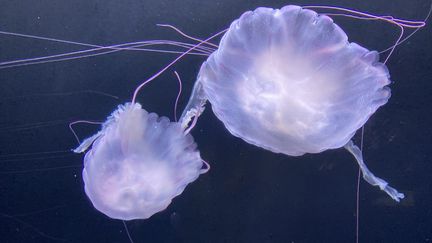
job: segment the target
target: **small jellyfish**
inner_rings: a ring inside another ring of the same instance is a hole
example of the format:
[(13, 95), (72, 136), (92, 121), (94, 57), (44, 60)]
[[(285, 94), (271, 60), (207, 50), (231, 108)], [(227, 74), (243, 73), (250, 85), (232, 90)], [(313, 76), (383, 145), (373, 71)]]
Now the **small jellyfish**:
[(193, 94), (185, 111), (194, 111), (189, 116), (199, 116), (206, 101), (209, 100), (215, 114), (224, 124), (230, 133), (249, 143), (277, 153), (282, 153), (292, 156), (300, 156), (306, 153), (319, 153), (326, 150), (344, 147), (354, 155), (363, 173), (364, 179), (371, 184), (379, 187), (391, 196), (394, 200), (398, 201), (405, 196), (388, 185), (385, 181), (374, 176), (368, 169), (362, 159), (361, 151), (350, 141), (356, 131), (363, 126), (372, 114), (390, 98), (389, 79), (389, 72), (386, 66), (378, 61), (378, 53), (367, 49), (355, 43), (350, 43), (344, 31), (329, 17), (301, 7), (289, 5), (281, 9), (261, 8), (244, 13), (240, 18), (234, 21), (222, 38), (219, 47), (206, 61), (201, 67), (194, 89)]
[(180, 123), (170, 122), (168, 118), (159, 116), (154, 113), (149, 113), (137, 103), (128, 103), (119, 106), (111, 115), (103, 125), (101, 131), (82, 142), (75, 152), (83, 152), (91, 146), (90, 150), (85, 154), (84, 161), (83, 178), (85, 186), (85, 191), (95, 208), (111, 218), (126, 220), (149, 218), (154, 214), (163, 210), (171, 203), (172, 199), (182, 193), (187, 185), (197, 179), (200, 174), (206, 172), (206, 169), (202, 169), (203, 161), (192, 136), (184, 131)]

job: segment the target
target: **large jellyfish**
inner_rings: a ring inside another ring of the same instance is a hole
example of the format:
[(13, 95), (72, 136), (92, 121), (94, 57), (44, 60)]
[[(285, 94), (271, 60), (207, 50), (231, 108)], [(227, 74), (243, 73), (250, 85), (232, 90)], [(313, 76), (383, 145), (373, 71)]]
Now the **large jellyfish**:
[(125, 220), (138, 219), (145, 219), (160, 211), (164, 210), (171, 202), (173, 198), (182, 193), (187, 185), (197, 179), (200, 174), (207, 170), (202, 169), (203, 163), (192, 136), (185, 132), (180, 123), (172, 122), (166, 117), (159, 117), (154, 113), (149, 113), (137, 103), (128, 103), (117, 108), (102, 126), (102, 130), (93, 136), (83, 141), (81, 145), (73, 151), (78, 152), (84, 152), (89, 146), (93, 146), (86, 154), (84, 160), (83, 178), (87, 195), (96, 209), (112, 218)]
[(240, 18), (234, 21), (222, 39), (218, 50), (213, 53), (201, 67), (188, 108), (184, 111), (191, 116), (197, 116), (201, 113), (206, 100), (210, 101), (213, 111), (231, 133), (249, 143), (274, 152), (294, 156), (300, 156), (306, 153), (317, 153), (330, 149), (344, 147), (355, 156), (366, 181), (373, 185), (378, 186), (398, 202), (404, 195), (388, 185), (386, 181), (374, 176), (368, 169), (363, 161), (361, 151), (351, 140), (357, 130), (364, 125), (371, 115), (390, 98), (389, 79), (389, 72), (385, 65), (378, 61), (378, 53), (367, 49), (355, 43), (349, 42), (346, 33), (328, 17), (298, 6), (286, 6), (281, 9), (261, 8), (244, 13)]

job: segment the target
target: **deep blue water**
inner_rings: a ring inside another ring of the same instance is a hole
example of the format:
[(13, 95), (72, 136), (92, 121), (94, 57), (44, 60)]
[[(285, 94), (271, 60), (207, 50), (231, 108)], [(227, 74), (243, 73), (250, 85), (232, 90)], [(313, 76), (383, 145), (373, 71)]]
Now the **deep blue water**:
[[(51, 237), (60, 238), (67, 242), (128, 242), (122, 223), (108, 218), (94, 209), (84, 192), (81, 174), (83, 156), (70, 153), (26, 154), (53, 151), (63, 151), (76, 147), (76, 142), (68, 128), (68, 122), (79, 119), (104, 120), (119, 104), (129, 101), (135, 87), (173, 59), (176, 55), (129, 51), (78, 60), (27, 66), (0, 70), (0, 242), (57, 242)], [(146, 220), (136, 220), (127, 223), (135, 242), (355, 242), (355, 216), (357, 165), (352, 157), (343, 149), (299, 157), (290, 157), (265, 151), (231, 135), (208, 107), (192, 132), (203, 158), (211, 163), (212, 169), (194, 182), (165, 210)], [(405, 193), (407, 198), (397, 205), (381, 191), (361, 181), (360, 202), (360, 242), (432, 242), (432, 162), (431, 96), (432, 92), (432, 27), (427, 26), (398, 48), (388, 63), (392, 81), (392, 99), (375, 113), (365, 126), (364, 158), (372, 171)], [(0, 5), (0, 30), (102, 45), (154, 39), (185, 40), (172, 31), (154, 26), (158, 23), (171, 23), (192, 35), (205, 38), (225, 28), (245, 11), (261, 6), (278, 8), (288, 4), (306, 5), (321, 4), (348, 7), (379, 14), (411, 19), (423, 19), (431, 3), (422, 0), (312, 1), (197, 1), (138, 0), (118, 1), (23, 1), (3, 0)], [(203, 57), (187, 57), (146, 87), (138, 98), (145, 109), (173, 118), (172, 109), (178, 86), (172, 71), (177, 69), (183, 80), (183, 93), (179, 105), (180, 111), (186, 104)], [(0, 61), (54, 54), (83, 49), (77, 46), (25, 38), (0, 35)], [(336, 22), (346, 31), (351, 40), (371, 49), (382, 50), (394, 43), (398, 29), (387, 24), (336, 18)], [(82, 125), (76, 127), (79, 137), (84, 138), (99, 130), (98, 126)], [(94, 93), (89, 90), (108, 93), (120, 97), (115, 99)]]

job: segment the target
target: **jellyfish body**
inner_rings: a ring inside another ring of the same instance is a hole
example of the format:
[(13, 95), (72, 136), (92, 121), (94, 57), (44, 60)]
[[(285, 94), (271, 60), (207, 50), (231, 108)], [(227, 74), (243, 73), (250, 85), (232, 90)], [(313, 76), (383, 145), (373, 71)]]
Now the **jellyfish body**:
[(170, 203), (173, 198), (182, 193), (187, 185), (197, 179), (200, 173), (203, 163), (192, 136), (184, 133), (183, 129), (179, 123), (171, 122), (165, 117), (159, 117), (154, 113), (149, 113), (136, 103), (129, 103), (120, 106), (108, 119), (99, 133), (85, 140), (74, 152), (82, 152), (92, 144), (92, 148), (86, 154), (84, 160), (83, 178), (85, 185), (85, 192), (97, 210), (112, 218), (125, 220), (138, 219), (145, 219), (160, 211), (164, 210)]
[(354, 43), (348, 43), (346, 34), (327, 16), (319, 15), (312, 11), (293, 6), (289, 6), (278, 10), (260, 8), (252, 12), (247, 12), (234, 22), (220, 43), (220, 48), (201, 66), (200, 79), (214, 112), (232, 134), (242, 138), (250, 143), (272, 151), (297, 156), (306, 153), (318, 153), (325, 150), (344, 146), (350, 139), (356, 130), (362, 126), (376, 109), (387, 102), (390, 92), (386, 85), (390, 83), (388, 72), (384, 65), (377, 62), (378, 54), (367, 50)]
[(346, 33), (327, 16), (296, 6), (287, 6), (281, 9), (261, 8), (244, 13), (239, 19), (234, 21), (223, 37), (218, 48), (201, 67), (194, 90), (195, 97), (191, 98), (186, 110), (200, 109), (208, 98), (215, 114), (232, 134), (252, 144), (274, 152), (297, 156), (307, 153), (316, 153), (345, 146), (355, 156), (361, 167), (364, 175), (370, 174), (368, 182), (379, 186), (397, 201), (404, 195), (393, 191), (384, 181), (372, 175), (364, 163), (360, 163), (361, 156), (353, 143), (348, 143), (355, 133), (379, 107), (385, 104), (390, 96), (390, 89), (386, 86), (390, 83), (388, 70), (384, 64), (378, 62), (378, 53), (349, 42)]

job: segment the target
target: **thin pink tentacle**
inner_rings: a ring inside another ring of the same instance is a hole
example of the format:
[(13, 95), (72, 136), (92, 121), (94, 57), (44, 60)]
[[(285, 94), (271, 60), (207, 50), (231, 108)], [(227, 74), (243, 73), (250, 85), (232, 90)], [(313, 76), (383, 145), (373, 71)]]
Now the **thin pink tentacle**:
[(359, 11), (346, 8), (337, 7), (331, 6), (311, 5), (309, 6), (302, 6), (302, 8), (309, 9), (321, 9), (334, 10), (346, 12), (363, 16), (375, 18), (392, 23), (396, 23), (400, 22), (402, 23), (398, 23), (405, 27), (410, 28), (417, 28), (425, 26), (425, 22), (423, 21), (414, 21), (401, 19), (392, 17), (390, 18), (385, 18), (388, 16), (379, 16)]
[[(357, 182), (356, 201), (356, 243), (360, 242), (359, 241), (359, 218), (360, 194), (360, 190), (361, 174), (361, 170), (359, 166), (357, 176)], [(361, 131), (360, 150), (361, 151), (363, 152), (364, 138), (365, 129), (363, 124)]]
[[(124, 44), (120, 44), (108, 46), (97, 45), (93, 44), (85, 43), (81, 42), (64, 40), (55, 38), (45, 37), (33, 35), (23, 34), (11, 32), (4, 31), (0, 31), (0, 34), (9, 35), (27, 38), (37, 39), (51, 41), (61, 43), (71, 44), (76, 45), (90, 47), (105, 49), (116, 49), (118, 48), (114, 48), (118, 46), (138, 43), (142, 43), (140, 42), (132, 42)], [(145, 40), (144, 43), (146, 42)]]
[[(401, 29), (400, 34), (395, 43), (392, 47), (389, 54), (385, 59), (383, 63), (385, 64), (393, 53), (399, 42), (403, 37), (404, 33), (404, 24), (401, 24), (393, 20), (391, 20), (395, 18), (389, 19), (380, 16), (376, 16), (371, 14), (361, 12), (354, 10), (343, 8), (327, 6), (305, 6), (302, 8), (315, 8), (330, 9), (342, 11), (359, 15), (364, 16), (368, 19), (373, 19), (382, 20), (388, 22), (397, 26)], [(356, 19), (364, 19), (364, 17), (355, 16), (350, 14), (338, 14), (338, 15)]]
[(212, 39), (226, 32), (228, 30), (226, 29), (224, 30), (219, 32), (214, 35), (199, 43), (193, 47), (186, 51), (171, 62), (158, 72), (152, 76), (148, 79), (138, 86), (134, 92), (132, 99), (132, 103), (135, 103), (136, 98), (138, 93), (143, 86), (144, 86), (149, 82), (153, 80), (169, 68), (179, 60), (193, 50), (201, 45), (205, 42), (207, 42)]
[(400, 28), (400, 34), (395, 43), (392, 47), (388, 55), (384, 61), (383, 63), (386, 64), (390, 57), (393, 53), (395, 49), (398, 45), (400, 41), (403, 37), (404, 33), (404, 28), (402, 26), (398, 25)]
[(31, 224), (28, 223), (18, 218), (18, 217), (2, 213), (0, 213), (0, 216), (6, 218), (7, 218), (22, 225), (23, 226), (32, 230), (44, 238), (54, 241), (66, 241), (66, 239), (65, 239), (50, 235), (40, 230)]
[[(179, 42), (175, 41), (165, 40), (151, 40), (149, 41), (145, 41), (133, 42), (118, 44), (107, 46), (103, 46), (96, 48), (89, 49), (58, 54), (40, 57), (16, 60), (12, 61), (0, 62), (0, 65), (4, 65), (11, 64), (19, 62), (31, 61), (36, 60), (47, 59), (65, 56), (74, 55), (91, 52), (94, 52), (107, 49), (110, 50), (102, 54), (107, 54), (112, 52), (113, 50), (118, 51), (145, 51), (152, 52), (169, 53), (173, 53), (178, 54), (183, 52), (176, 51), (156, 49), (140, 48), (140, 47), (156, 45), (169, 45), (181, 47), (186, 48), (190, 48), (193, 44)], [(212, 50), (210, 49), (205, 49), (204, 47), (202, 49), (198, 48), (196, 50), (201, 52), (197, 53), (189, 53), (192, 54), (198, 55), (201, 54), (211, 54)]]
[[(365, 20), (381, 20), (386, 19), (392, 21), (391, 18), (393, 17), (389, 16), (370, 17), (362, 16), (358, 16), (350, 14), (336, 13), (319, 13), (321, 14), (331, 16), (339, 16), (348, 17), (356, 19)], [(396, 25), (406, 27), (410, 26), (412, 28), (420, 28), (424, 26), (418, 27), (414, 27), (410, 25), (405, 25), (400, 23), (396, 21), (394, 21)], [(392, 22), (391, 22), (392, 24), (394, 23)]]
[(119, 98), (120, 97), (101, 91), (96, 90), (92, 90), (88, 89), (90, 90), (84, 90), (67, 92), (63, 92), (43, 93), (36, 93), (27, 95), (23, 95), (7, 97), (0, 99), (1, 100), (3, 101), (8, 100), (12, 100), (25, 98), (49, 96), (65, 96), (81, 94), (87, 94), (85, 93), (99, 95), (111, 98), (118, 100)]
[[(400, 28), (400, 32), (399, 36), (394, 44), (391, 49), (389, 54), (386, 58), (383, 63), (385, 64), (393, 53), (395, 49), (399, 44), (404, 34), (404, 30), (403, 25), (391, 20), (385, 20), (387, 21), (393, 24), (394, 24)], [(356, 19), (369, 20), (381, 20), (384, 18), (380, 17), (362, 17), (356, 16), (349, 14), (334, 14), (330, 13), (330, 14), (327, 13), (326, 15), (334, 15), (347, 17)]]
[(15, 157), (30, 156), (44, 155), (51, 154), (68, 153), (70, 153), (70, 150), (56, 150), (54, 151), (36, 152), (25, 153), (21, 153), (5, 154), (1, 154), (0, 157), (1, 158)]
[(133, 239), (132, 238), (126, 223), (123, 219), (122, 222), (128, 237), (130, 243), (134, 243)]
[[(167, 27), (172, 29), (174, 30), (181, 35), (189, 39), (199, 42), (203, 42), (204, 41), (202, 39), (196, 38), (186, 34), (176, 27), (172, 25), (166, 24), (157, 24), (157, 26), (163, 27)], [(217, 50), (218, 46), (218, 45), (208, 42), (204, 42), (206, 44), (216, 48)]]
[[(162, 40), (155, 41), (150, 41), (136, 42), (121, 44), (114, 45), (105, 47), (101, 47), (90, 49), (71, 52), (41, 57), (23, 59), (3, 62), (0, 62), (0, 69), (23, 66), (36, 64), (40, 64), (54, 62), (77, 59), (109, 54), (115, 52), (128, 50), (137, 51), (143, 51), (161, 53), (170, 53), (179, 54), (184, 52), (179, 51), (163, 50), (157, 49), (141, 48), (137, 48), (139, 47), (153, 45), (169, 45), (176, 46), (184, 48), (189, 48), (194, 45), (192, 44)], [(197, 48), (197, 52), (192, 52), (187, 54), (194, 55), (199, 55), (208, 56), (212, 52), (204, 48)], [(100, 51), (108, 49), (107, 51), (92, 54), (82, 55), (81, 54), (92, 52)], [(63, 56), (72, 56), (74, 57), (59, 58)], [(133, 45), (131, 47), (123, 47), (123, 46)], [(48, 59), (53, 59), (51, 58), (58, 58), (53, 60), (45, 60)], [(75, 55), (80, 55), (78, 56), (73, 56)]]
[(16, 36), (28, 38), (44, 40), (56, 42), (61, 43), (71, 44), (83, 46), (92, 47), (101, 47), (101, 46), (90, 44), (80, 42), (63, 40), (54, 38), (37, 36), (35, 35), (23, 34), (11, 32), (4, 31), (0, 31), (0, 34)]
[[(108, 46), (100, 47), (89, 49), (58, 54), (40, 57), (23, 59), (8, 61), (0, 62), (0, 65), (6, 65), (23, 62), (33, 61), (60, 57), (67, 56), (76, 55), (90, 52), (94, 52), (107, 49), (110, 50), (102, 53), (103, 54), (107, 54), (116, 51), (145, 51), (152, 52), (169, 53), (173, 53), (178, 54), (184, 52), (177, 51), (143, 48), (138, 48), (140, 47), (156, 45), (168, 45), (177, 46), (185, 48), (191, 48), (192, 44), (178, 42), (165, 40), (153, 40), (151, 41), (146, 41), (134, 42), (119, 44)], [(212, 53), (208, 50), (200, 50), (203, 53), (191, 53), (194, 54), (208, 54)], [(81, 57), (86, 57), (85, 55)]]
[[(407, 40), (417, 32), (420, 28), (416, 28), (414, 31), (401, 40), (399, 41), (398, 45), (399, 45)], [(430, 17), (432, 12), (432, 1), (428, 12), (424, 20), (423, 21), (426, 25), (426, 23)], [(380, 54), (388, 51), (392, 49), (394, 47), (392, 46), (380, 52)]]
[(356, 199), (356, 243), (359, 243), (359, 209), (360, 199), (359, 201), (360, 193), (360, 188), (361, 174), (361, 170), (359, 167), (357, 175), (357, 182)]
[(201, 169), (200, 174), (204, 174), (208, 172), (211, 168), (210, 164), (206, 161), (202, 159), (202, 161), (206, 166), (206, 168), (205, 169)]
[(13, 171), (0, 171), (0, 174), (15, 174), (28, 173), (39, 172), (43, 172), (55, 170), (63, 169), (78, 168), (79, 168), (83, 165), (79, 164), (81, 165), (75, 165), (63, 166), (46, 168), (38, 169), (21, 170)]
[(179, 75), (175, 70), (174, 73), (176, 75), (179, 85), (179, 90), (175, 101), (174, 108), (174, 119), (176, 123), (177, 121), (177, 112), (178, 102), (182, 92), (182, 81)]
[(72, 126), (76, 124), (83, 123), (87, 124), (100, 125), (104, 123), (102, 122), (91, 121), (83, 120), (77, 120), (79, 121), (74, 121), (70, 123), (69, 124), (69, 128), (73, 134), (79, 145), (80, 143), (80, 141), (77, 135)]
[(70, 150), (69, 150), (67, 154), (63, 155), (50, 156), (40, 157), (21, 158), (11, 158), (1, 159), (1, 163), (15, 162), (26, 161), (31, 161), (31, 159), (34, 163), (34, 160), (42, 160), (55, 159), (69, 157), (73, 155)]
[(17, 125), (5, 127), (0, 127), (0, 133), (10, 131), (18, 131), (31, 129), (45, 127), (51, 126), (64, 124), (69, 122), (69, 120), (53, 120), (55, 121), (43, 122), (39, 122), (21, 125)]

